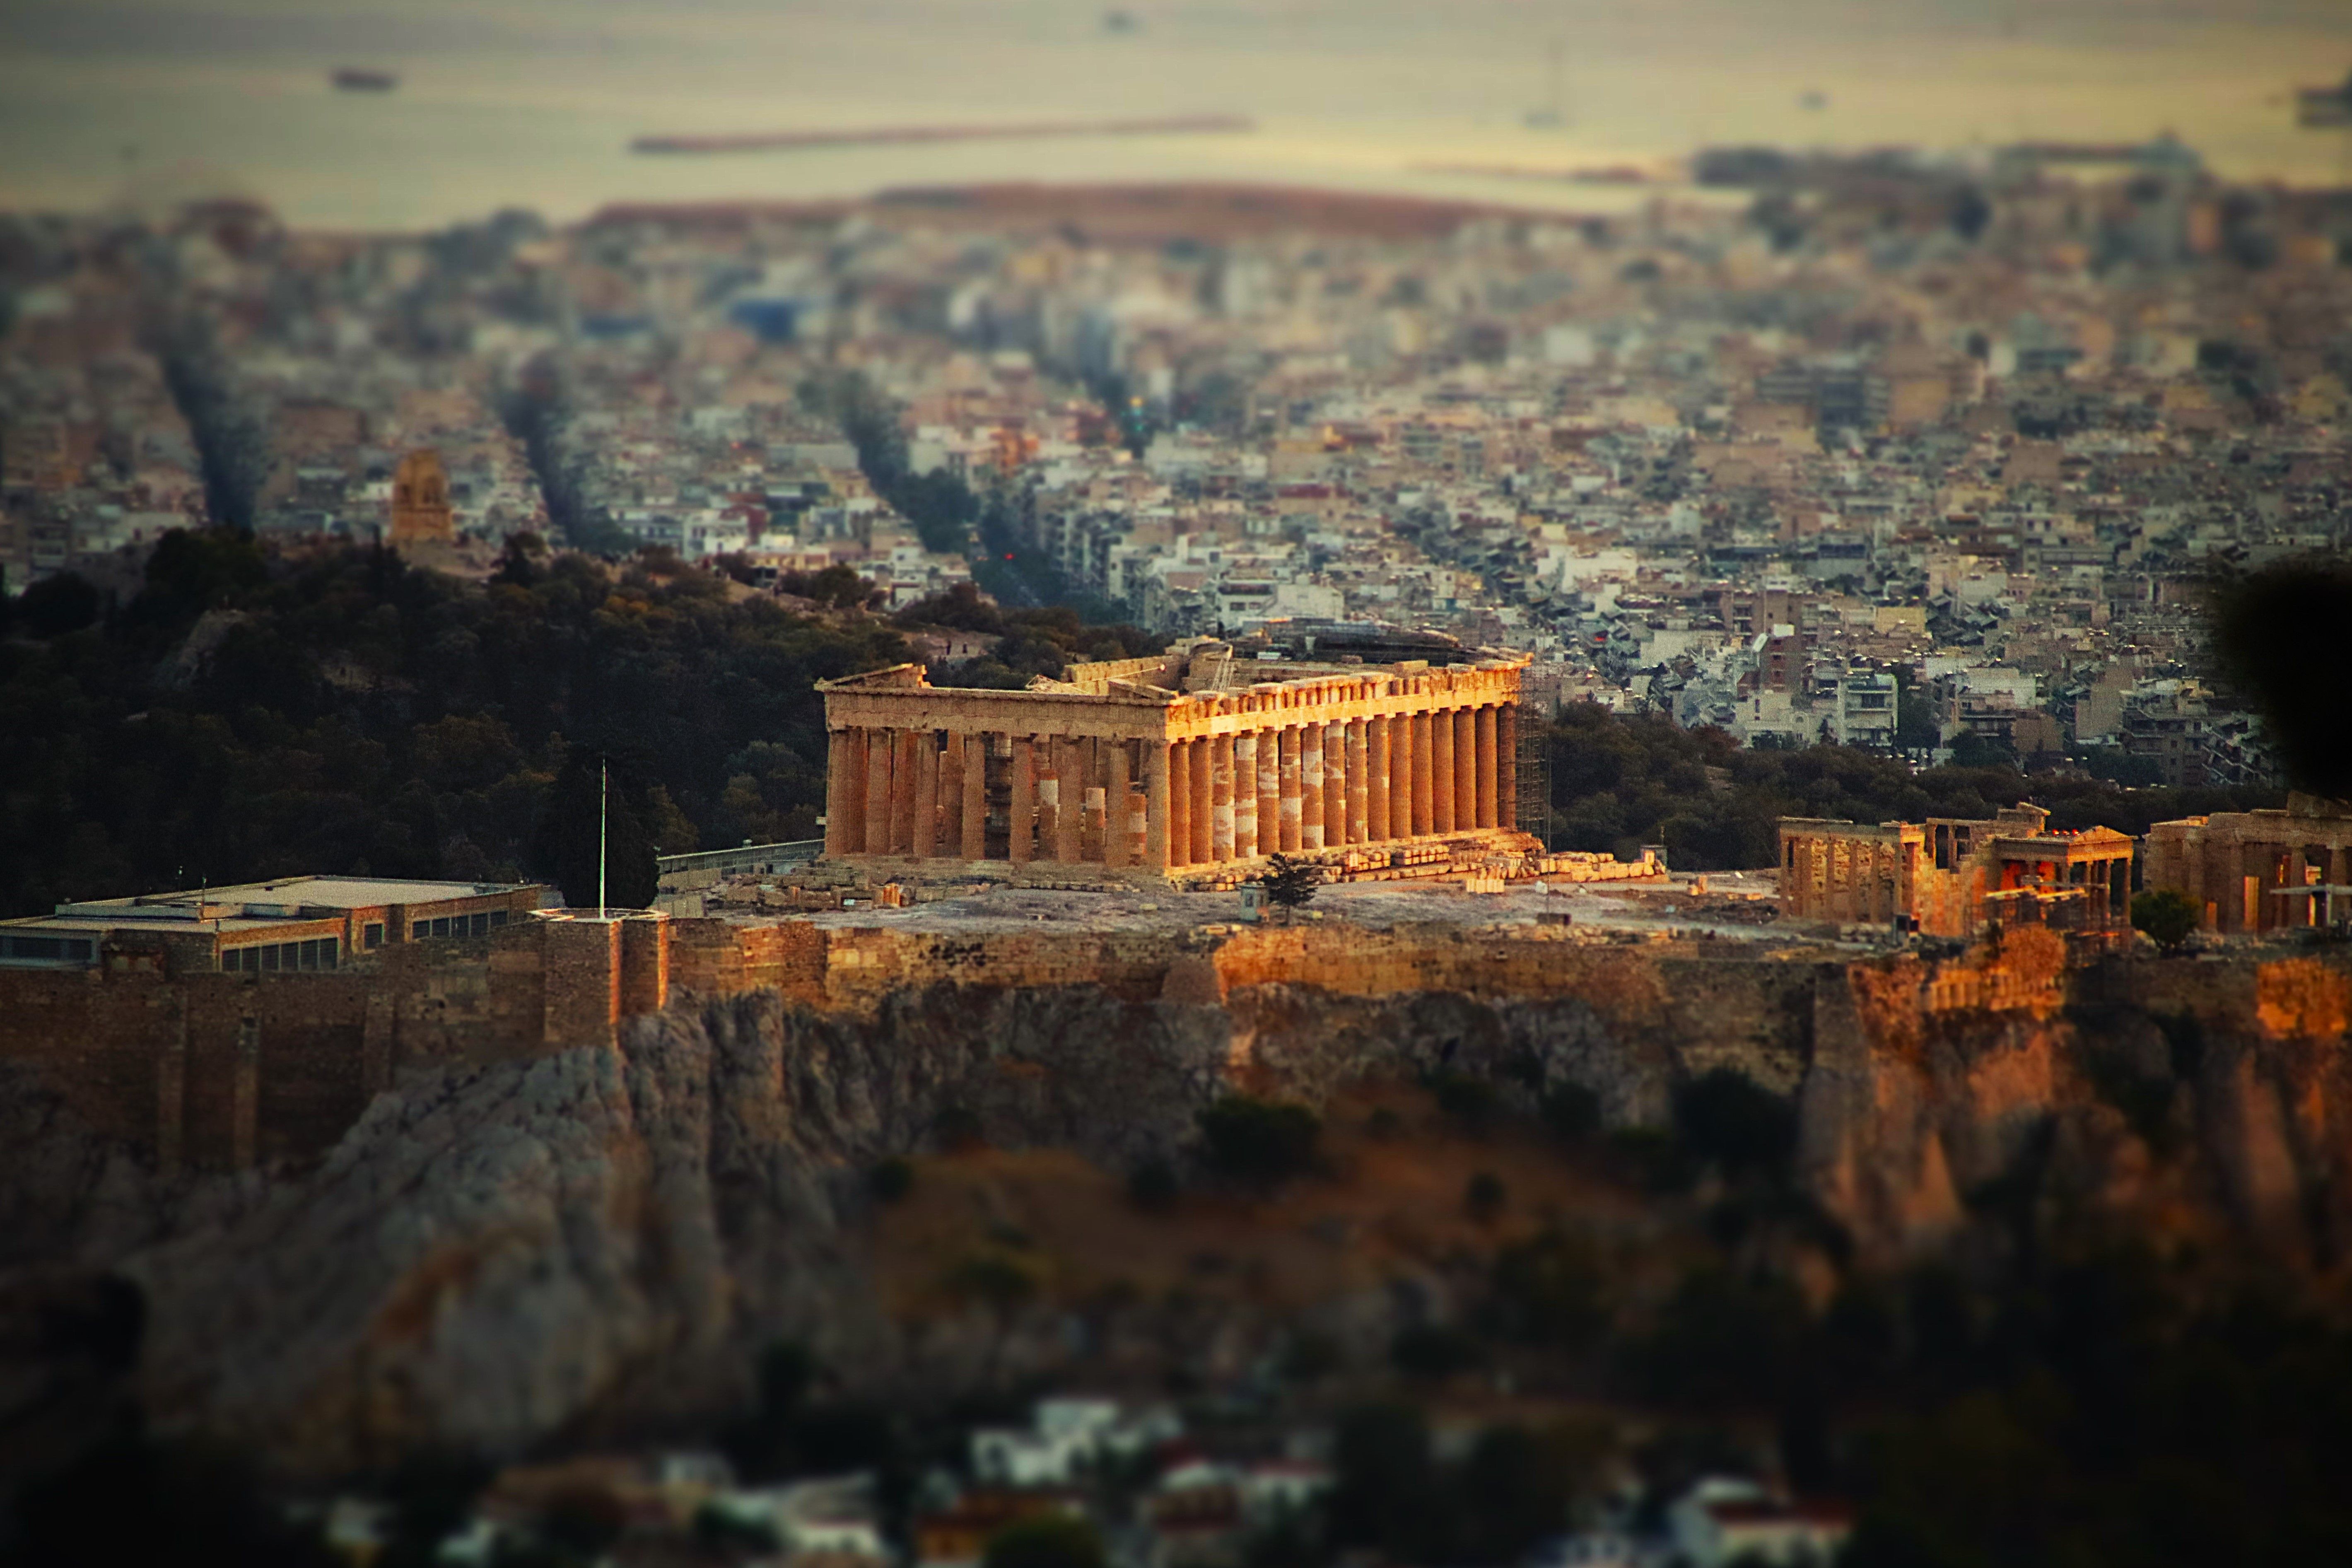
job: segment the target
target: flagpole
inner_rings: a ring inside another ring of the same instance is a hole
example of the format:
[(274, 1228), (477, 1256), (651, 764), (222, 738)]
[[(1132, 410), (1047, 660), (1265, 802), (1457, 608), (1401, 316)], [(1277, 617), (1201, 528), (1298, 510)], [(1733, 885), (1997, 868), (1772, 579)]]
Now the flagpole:
[(600, 758), (599, 862), (598, 889), (599, 920), (604, 920), (606, 911), (606, 859), (608, 776), (608, 763)]

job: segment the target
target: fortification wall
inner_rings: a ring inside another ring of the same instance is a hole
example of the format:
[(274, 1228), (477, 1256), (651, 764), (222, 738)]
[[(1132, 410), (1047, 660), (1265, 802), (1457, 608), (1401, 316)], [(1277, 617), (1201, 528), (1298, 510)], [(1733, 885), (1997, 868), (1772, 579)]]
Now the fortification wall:
[(149, 1152), (160, 1168), (236, 1169), (267, 1161), (309, 1159), (334, 1144), (375, 1095), (405, 1068), (511, 1059), (604, 1038), (626, 1010), (656, 1011), (667, 1002), (669, 945), (658, 921), (547, 922), (530, 921), (486, 935), (391, 945), (331, 971), (259, 973), (181, 971), (144, 954), (110, 953), (97, 969), (0, 969), (0, 1058), (35, 1063), (94, 1131)]
[(2110, 960), (2082, 969), (2058, 934), (2024, 927), (1993, 948), (1937, 962), (1907, 955), (1853, 963), (1827, 950), (1689, 940), (1626, 942), (1555, 927), (1408, 926), (1381, 931), (1332, 923), (1155, 932), (1061, 930), (963, 934), (784, 921), (747, 924), (711, 921), (530, 921), (480, 938), (401, 945), (331, 973), (187, 974), (130, 960), (84, 971), (0, 970), (0, 1057), (37, 1062), (94, 1131), (148, 1151), (161, 1168), (233, 1168), (321, 1153), (406, 1069), (522, 1058), (611, 1038), (617, 1019), (665, 1008), (673, 992), (719, 997), (768, 987), (814, 1009), (869, 1018), (893, 992), (947, 986), (999, 992), (1096, 987), (1122, 1002), (1222, 1005), (1292, 991), (1365, 1002), (1426, 993), (1500, 1004), (1571, 1000), (1622, 1039), (1669, 1040), (1690, 1069), (1727, 1064), (1782, 1090), (1802, 1080), (1821, 1030), (1819, 988), (1834, 990), (1836, 1026), (1874, 1055), (1897, 1059), (1989, 1013), (2052, 1019), (2071, 1002), (2117, 1003), (2272, 1038), (2342, 1039), (2352, 1024), (2352, 976), (2342, 963), (2301, 957), (2189, 963)]

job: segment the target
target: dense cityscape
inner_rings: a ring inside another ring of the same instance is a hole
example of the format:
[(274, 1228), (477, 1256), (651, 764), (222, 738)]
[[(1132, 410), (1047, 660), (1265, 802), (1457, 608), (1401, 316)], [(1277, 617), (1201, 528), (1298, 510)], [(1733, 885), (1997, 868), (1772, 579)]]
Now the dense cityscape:
[(315, 231), (232, 196), (152, 215), (0, 213), (0, 1556), (96, 1563), (192, 1540), (247, 1563), (1017, 1568), (2327, 1561), (2341, 1549), (2352, 1152), (2339, 1146), (2352, 813), (2229, 629), (2245, 584), (2343, 561), (2352, 532), (2352, 190), (2225, 179), (2171, 135), (1941, 153), (1709, 149), (1591, 216), (1475, 202), (1228, 184), (967, 184), (826, 200), (612, 205), (574, 224), (517, 208), (430, 233)]

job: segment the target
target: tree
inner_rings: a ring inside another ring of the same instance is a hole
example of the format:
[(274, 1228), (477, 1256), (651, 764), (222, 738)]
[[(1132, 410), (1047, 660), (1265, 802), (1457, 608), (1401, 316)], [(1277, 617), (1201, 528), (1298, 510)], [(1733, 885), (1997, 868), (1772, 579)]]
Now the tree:
[(1752, 1171), (1776, 1175), (1784, 1170), (1795, 1149), (1798, 1121), (1792, 1105), (1760, 1087), (1733, 1068), (1716, 1068), (1675, 1090), (1674, 1106), (1676, 1128), (1691, 1152), (1701, 1159), (1714, 1161), (1732, 1176)]
[(1507, 1200), (1507, 1187), (1501, 1179), (1492, 1172), (1481, 1171), (1472, 1176), (1465, 1189), (1465, 1211), (1474, 1222), (1483, 1226), (1491, 1224), (1501, 1215)]
[(67, 572), (55, 574), (29, 586), (17, 600), (15, 611), (16, 620), (34, 637), (49, 638), (82, 629), (97, 622), (100, 606), (99, 591), (78, 574)]
[(1270, 858), (1269, 869), (1255, 879), (1265, 889), (1267, 899), (1278, 908), (1292, 910), (1303, 908), (1311, 900), (1321, 879), (1321, 871), (1314, 866), (1296, 861), (1277, 852)]
[(1313, 1168), (1320, 1121), (1304, 1107), (1234, 1095), (1222, 1099), (1197, 1114), (1210, 1165), (1224, 1175), (1262, 1187), (1269, 1187)]
[(533, 862), (540, 874), (555, 882), (572, 909), (597, 908), (600, 825), (604, 835), (604, 904), (625, 910), (648, 907), (657, 894), (658, 868), (655, 845), (630, 803), (625, 778), (612, 778), (610, 762), (585, 747), (572, 749), (549, 796), (533, 848)]
[(2195, 901), (2179, 889), (2165, 889), (2143, 892), (2131, 899), (2129, 916), (2133, 928), (2146, 933), (2168, 952), (2177, 952), (2199, 928), (2202, 918)]
[(2352, 566), (2336, 561), (2301, 561), (2276, 564), (2221, 585), (2214, 595), (2211, 622), (2217, 652), (2231, 679), (2251, 691), (2288, 777), (2298, 787), (2330, 798), (2352, 797), (2352, 682), (2343, 679), (2342, 638), (2346, 626), (2352, 623)]
[(1099, 1536), (1091, 1521), (1060, 1513), (1050, 1513), (1018, 1521), (998, 1531), (988, 1541), (982, 1568), (1102, 1568), (1107, 1557)]

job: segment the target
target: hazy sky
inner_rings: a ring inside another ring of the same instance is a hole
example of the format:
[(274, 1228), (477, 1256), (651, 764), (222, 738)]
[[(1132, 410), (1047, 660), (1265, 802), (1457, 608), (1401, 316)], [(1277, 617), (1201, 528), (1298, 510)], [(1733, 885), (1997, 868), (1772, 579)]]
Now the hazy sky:
[[(442, 221), (511, 202), (569, 217), (606, 200), (851, 194), (882, 184), (991, 178), (1238, 178), (1426, 189), (1435, 161), (1562, 166), (1609, 159), (1668, 160), (1717, 142), (1977, 148), (2025, 136), (2137, 138), (2172, 128), (2229, 173), (2315, 180), (2336, 173), (2336, 142), (2293, 128), (2289, 89), (2352, 72), (2352, 0), (1657, 0), (1642, 5), (1569, 0), (874, 0), (854, 5), (742, 0), (339, 3), (330, 0), (13, 0), (0, 49), (0, 204), (88, 206), (172, 184), (244, 189), (305, 222), (383, 226)], [(706, 160), (650, 160), (626, 151), (638, 133), (1209, 110), (1256, 117), (1256, 136), (1142, 142), (990, 143)], [(399, 91), (370, 99), (331, 91), (327, 71), (347, 64), (396, 69)], [(1531, 126), (1528, 110), (1557, 106), (1565, 126)], [(1131, 32), (1104, 26), (1114, 5), (1138, 21)], [(1546, 60), (1560, 58), (1558, 104)]]

